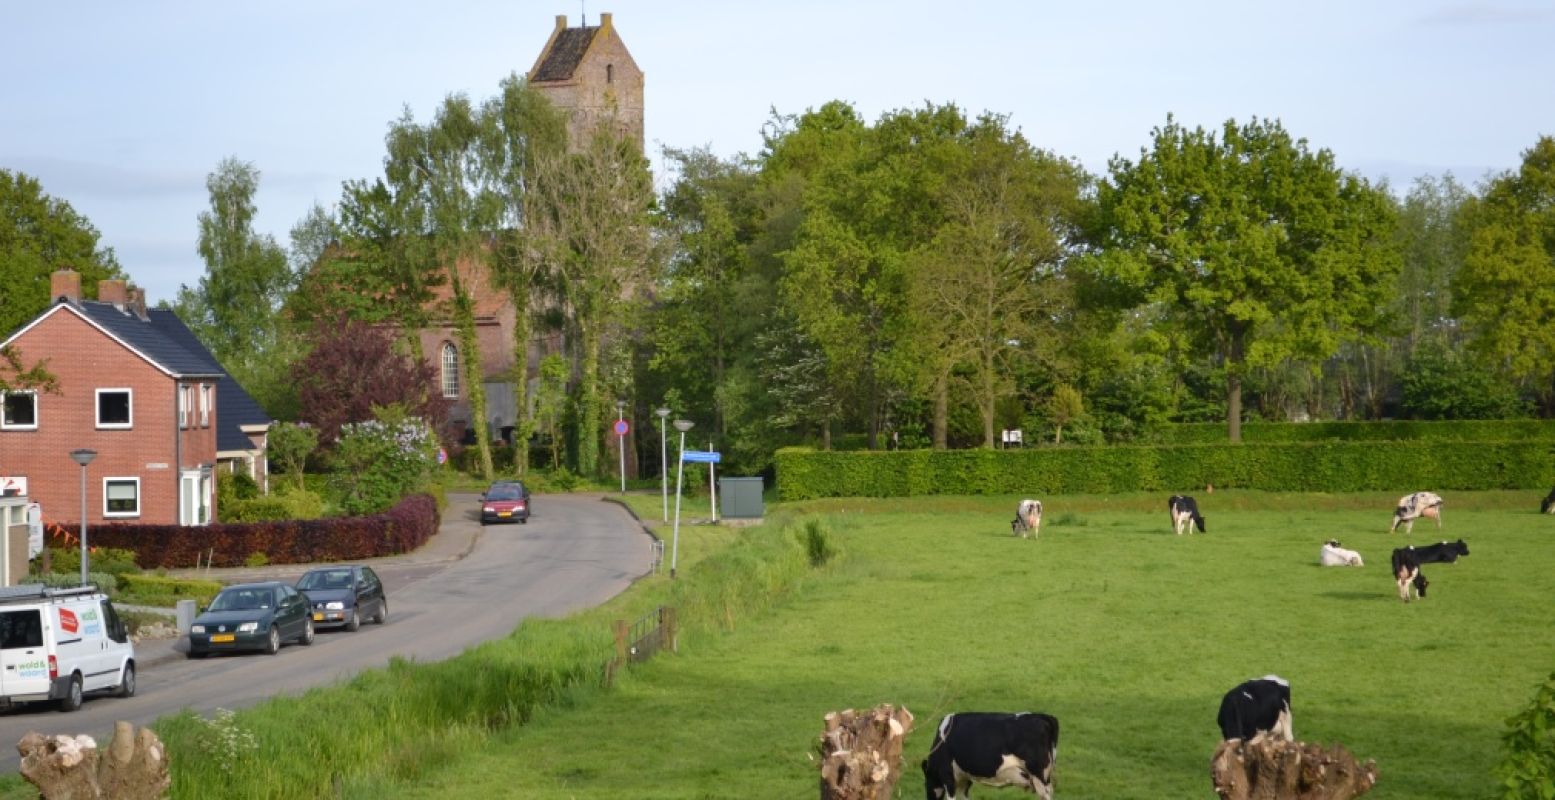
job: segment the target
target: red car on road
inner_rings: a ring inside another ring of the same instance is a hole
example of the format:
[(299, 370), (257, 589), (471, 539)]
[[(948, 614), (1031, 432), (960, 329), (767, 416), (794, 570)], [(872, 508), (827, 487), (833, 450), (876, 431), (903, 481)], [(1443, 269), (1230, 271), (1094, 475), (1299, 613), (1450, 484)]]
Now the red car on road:
[(516, 521), (522, 523), (527, 523), (530, 513), (530, 493), (523, 483), (516, 481), (500, 481), (491, 485), (486, 492), (482, 494), (481, 519), (482, 524)]

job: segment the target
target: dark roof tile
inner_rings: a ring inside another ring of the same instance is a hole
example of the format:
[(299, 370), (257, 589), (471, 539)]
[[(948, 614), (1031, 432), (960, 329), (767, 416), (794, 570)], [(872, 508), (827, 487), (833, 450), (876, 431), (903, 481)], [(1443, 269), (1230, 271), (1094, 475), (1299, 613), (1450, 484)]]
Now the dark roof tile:
[(557, 36), (545, 59), (536, 70), (532, 79), (535, 82), (569, 80), (573, 74), (587, 50), (599, 28), (595, 27), (565, 28)]

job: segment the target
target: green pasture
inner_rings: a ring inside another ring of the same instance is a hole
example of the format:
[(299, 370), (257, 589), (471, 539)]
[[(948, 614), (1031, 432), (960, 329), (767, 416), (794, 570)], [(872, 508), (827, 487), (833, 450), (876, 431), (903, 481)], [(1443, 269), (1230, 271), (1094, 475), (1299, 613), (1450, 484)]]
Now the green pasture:
[[(1210, 532), (1180, 537), (1170, 534), (1163, 495), (1049, 497), (1039, 541), (1008, 535), (1017, 497), (818, 501), (786, 509), (821, 516), (844, 555), (782, 602), (724, 634), (686, 640), (680, 652), (637, 667), (610, 692), (590, 692), (535, 716), (400, 782), (384, 777), (348, 783), (344, 797), (805, 798), (818, 790), (814, 747), (827, 711), (893, 702), (915, 713), (900, 796), (921, 796), (920, 762), (941, 714), (957, 710), (1037, 710), (1057, 715), (1062, 726), (1056, 782), (1060, 797), (1104, 800), (1211, 797), (1207, 763), (1218, 741), (1215, 717), (1221, 694), (1243, 679), (1276, 672), (1291, 681), (1296, 734), (1305, 741), (1338, 742), (1380, 766), (1377, 800), (1479, 798), (1492, 794), (1504, 720), (1523, 707), (1555, 665), (1555, 606), (1549, 595), (1555, 558), (1555, 519), (1539, 516), (1533, 491), (1449, 494), (1441, 535), (1427, 519), (1409, 536), (1385, 533), (1395, 496), (1220, 492), (1198, 495)], [(1387, 565), (1392, 547), (1446, 537), (1467, 539), (1473, 555), (1453, 565), (1429, 565), (1430, 597), (1408, 605), (1398, 601)], [(1364, 568), (1319, 568), (1317, 550), (1326, 538), (1337, 538), (1367, 559)], [(1019, 796), (1015, 791), (980, 789), (978, 795)]]

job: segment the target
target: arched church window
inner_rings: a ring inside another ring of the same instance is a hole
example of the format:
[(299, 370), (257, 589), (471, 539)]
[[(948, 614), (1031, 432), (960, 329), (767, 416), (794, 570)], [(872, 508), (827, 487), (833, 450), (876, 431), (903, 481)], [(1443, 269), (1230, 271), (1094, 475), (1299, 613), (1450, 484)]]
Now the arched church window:
[(442, 380), (442, 392), (444, 397), (456, 399), (459, 395), (458, 352), (453, 343), (445, 343), (442, 349), (441, 360), (442, 370), (441, 374)]

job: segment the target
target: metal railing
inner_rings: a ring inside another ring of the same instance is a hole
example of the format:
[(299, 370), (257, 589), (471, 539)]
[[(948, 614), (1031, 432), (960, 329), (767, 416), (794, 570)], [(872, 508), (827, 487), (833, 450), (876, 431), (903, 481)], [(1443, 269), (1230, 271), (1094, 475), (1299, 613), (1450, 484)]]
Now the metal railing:
[(667, 606), (661, 606), (633, 622), (618, 619), (614, 625), (615, 654), (605, 667), (605, 683), (610, 686), (617, 671), (629, 663), (645, 661), (661, 650), (666, 649), (674, 653), (677, 649), (677, 630), (675, 608)]

